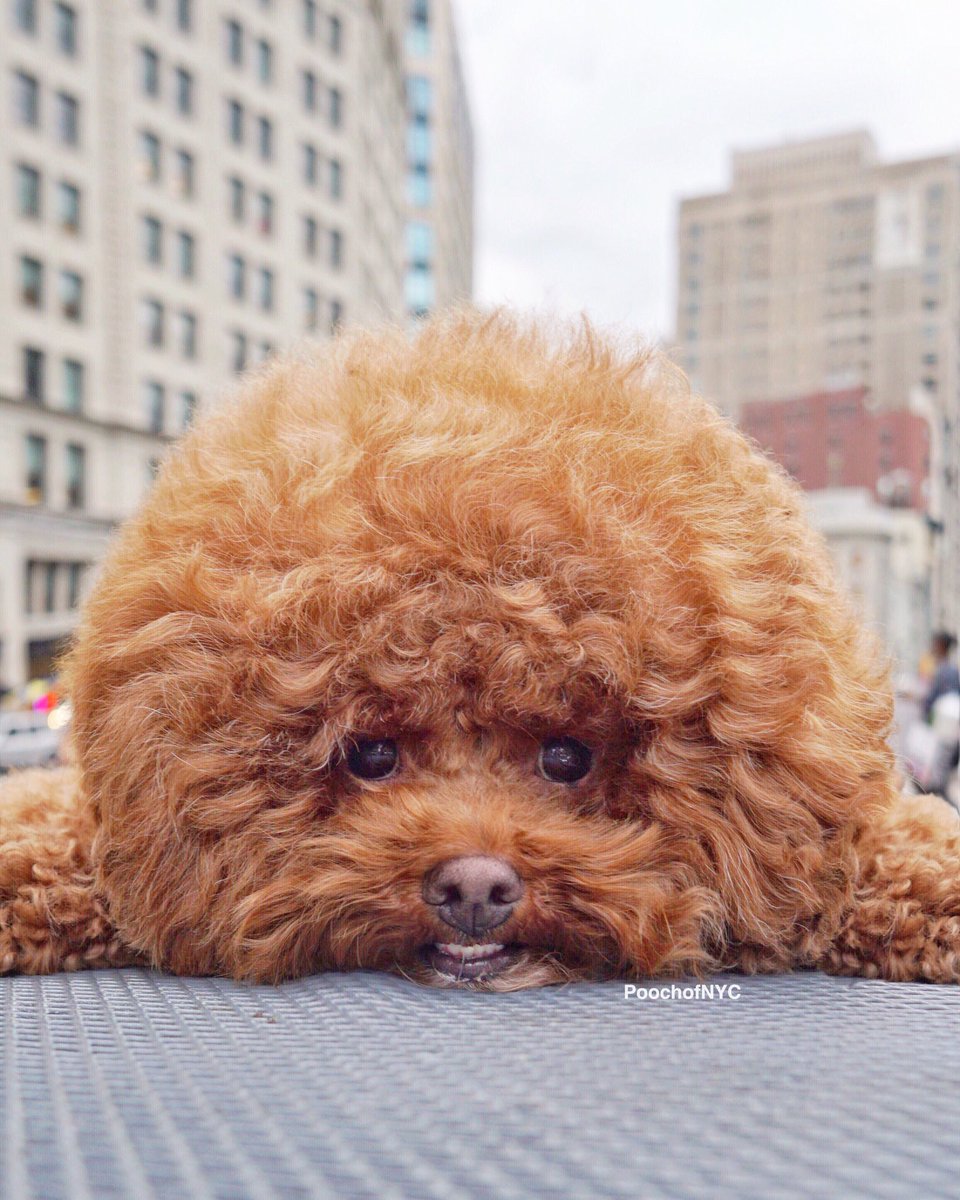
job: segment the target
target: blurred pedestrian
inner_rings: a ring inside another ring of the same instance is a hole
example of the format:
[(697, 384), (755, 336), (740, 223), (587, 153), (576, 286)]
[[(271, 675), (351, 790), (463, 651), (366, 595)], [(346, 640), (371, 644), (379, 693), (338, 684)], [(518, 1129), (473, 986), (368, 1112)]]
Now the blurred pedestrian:
[(925, 720), (930, 720), (934, 704), (941, 696), (953, 692), (960, 693), (960, 671), (951, 658), (953, 649), (956, 644), (955, 636), (945, 631), (938, 631), (932, 635), (930, 652), (933, 660), (933, 669), (929, 687), (923, 703), (923, 715)]

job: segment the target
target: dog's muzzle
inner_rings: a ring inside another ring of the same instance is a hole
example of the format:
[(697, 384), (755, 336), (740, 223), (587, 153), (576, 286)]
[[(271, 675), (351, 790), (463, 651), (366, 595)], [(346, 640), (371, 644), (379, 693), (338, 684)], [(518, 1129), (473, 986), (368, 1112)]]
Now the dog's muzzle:
[(423, 948), (423, 956), (426, 962), (441, 974), (459, 981), (479, 979), (499, 972), (516, 960), (518, 947), (490, 940), (480, 942), (479, 938), (505, 924), (512, 915), (524, 892), (524, 885), (515, 869), (503, 859), (486, 855), (469, 855), (447, 860), (431, 870), (423, 877), (422, 899), (444, 923), (474, 941), (435, 942)]

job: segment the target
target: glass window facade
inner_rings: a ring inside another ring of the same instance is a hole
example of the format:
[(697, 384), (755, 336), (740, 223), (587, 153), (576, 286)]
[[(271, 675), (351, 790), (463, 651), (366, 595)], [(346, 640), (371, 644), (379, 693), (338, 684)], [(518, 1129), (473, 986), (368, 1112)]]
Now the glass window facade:
[(37, 347), (28, 347), (23, 348), (23, 390), (24, 396), (29, 402), (40, 403), (44, 400), (45, 380), (45, 353)]
[(181, 278), (190, 279), (195, 276), (196, 270), (195, 238), (190, 232), (180, 231), (177, 236), (177, 269)]
[(63, 363), (63, 400), (64, 408), (72, 412), (82, 412), (84, 401), (84, 387), (85, 383), (84, 366), (82, 362), (72, 359), (65, 359)]
[(23, 255), (20, 259), (20, 301), (26, 307), (37, 309), (41, 308), (43, 303), (43, 269), (42, 264), (38, 259)]
[(19, 123), (34, 128), (38, 127), (40, 122), (40, 91), (37, 79), (25, 72), (17, 71), (13, 77), (13, 95), (14, 111)]
[(25, 440), (25, 490), (27, 503), (43, 504), (46, 494), (46, 465), (47, 443), (44, 437), (34, 434), (27, 434)]
[(78, 51), (78, 20), (76, 10), (70, 5), (63, 3), (55, 3), (54, 8), (54, 19), (55, 41), (60, 52), (71, 57), (76, 56)]
[(166, 395), (164, 386), (161, 382), (154, 380), (147, 380), (144, 385), (144, 417), (147, 428), (154, 433), (162, 433), (164, 428), (165, 406)]
[(20, 163), (16, 169), (16, 206), (18, 214), (22, 217), (37, 218), (41, 215), (41, 175), (37, 169), (29, 165)]
[(58, 184), (57, 193), (57, 214), (60, 228), (66, 232), (79, 233), (81, 224), (81, 197), (79, 188), (68, 182), (62, 181)]
[(61, 313), (68, 321), (79, 322), (83, 320), (83, 281), (79, 273), (67, 270), (60, 272), (59, 286)]
[(66, 447), (66, 504), (68, 509), (73, 510), (83, 509), (85, 505), (86, 481), (86, 454), (84, 446), (76, 443), (68, 443)]
[(142, 220), (142, 253), (145, 261), (154, 264), (161, 264), (163, 256), (163, 228), (159, 219), (151, 216), (144, 216)]

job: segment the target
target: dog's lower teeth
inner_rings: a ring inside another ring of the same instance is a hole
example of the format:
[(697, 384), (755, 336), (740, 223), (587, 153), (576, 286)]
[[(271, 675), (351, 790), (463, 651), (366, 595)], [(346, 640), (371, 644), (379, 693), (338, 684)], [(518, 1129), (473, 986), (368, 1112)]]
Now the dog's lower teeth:
[(491, 957), (505, 949), (502, 944), (465, 945), (455, 944), (444, 944), (436, 943), (436, 949), (446, 955), (468, 961)]

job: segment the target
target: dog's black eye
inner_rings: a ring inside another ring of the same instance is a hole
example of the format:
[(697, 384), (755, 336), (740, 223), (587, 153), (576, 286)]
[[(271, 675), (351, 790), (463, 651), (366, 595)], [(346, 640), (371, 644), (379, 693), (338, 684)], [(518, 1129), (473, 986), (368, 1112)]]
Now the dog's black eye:
[(542, 744), (538, 761), (538, 771), (545, 779), (555, 782), (571, 784), (583, 779), (591, 768), (593, 755), (589, 747), (572, 737), (547, 738)]
[(382, 779), (391, 775), (397, 768), (399, 757), (397, 742), (393, 739), (362, 739), (352, 744), (347, 753), (347, 766), (352, 773), (360, 778), (369, 780)]

